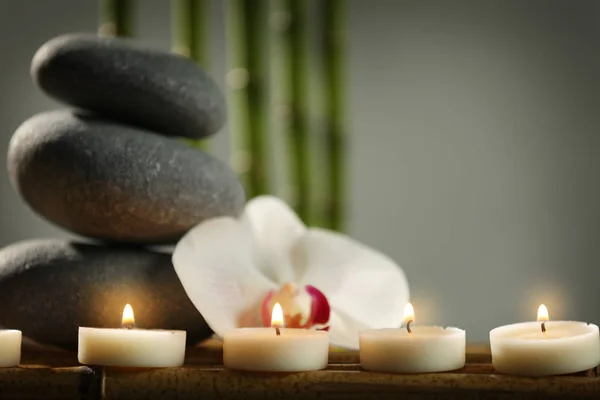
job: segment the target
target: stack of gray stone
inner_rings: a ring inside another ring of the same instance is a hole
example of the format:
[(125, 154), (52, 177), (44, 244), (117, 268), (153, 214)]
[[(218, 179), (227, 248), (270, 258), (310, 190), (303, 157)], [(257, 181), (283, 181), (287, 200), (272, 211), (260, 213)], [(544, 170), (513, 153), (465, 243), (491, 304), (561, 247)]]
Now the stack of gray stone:
[(0, 325), (22, 330), (24, 335), (39, 342), (71, 349), (76, 348), (78, 326), (119, 327), (123, 307), (127, 302), (133, 306), (138, 324), (143, 328), (185, 329), (190, 343), (210, 336), (211, 331), (187, 297), (172, 267), (170, 254), (153, 251), (148, 247), (175, 243), (192, 227), (204, 220), (223, 215), (237, 216), (242, 211), (245, 200), (243, 189), (235, 175), (223, 162), (185, 143), (181, 138), (204, 138), (219, 131), (225, 120), (225, 98), (210, 77), (190, 60), (173, 54), (135, 47), (130, 41), (83, 35), (69, 35), (56, 38), (43, 45), (33, 57), (31, 72), (36, 85), (47, 94), (72, 108), (36, 114), (21, 125), (13, 135), (8, 150), (8, 169), (13, 185), (24, 201), (37, 213), (49, 221), (87, 239), (86, 243), (60, 240), (34, 240), (15, 244), (0, 251)]

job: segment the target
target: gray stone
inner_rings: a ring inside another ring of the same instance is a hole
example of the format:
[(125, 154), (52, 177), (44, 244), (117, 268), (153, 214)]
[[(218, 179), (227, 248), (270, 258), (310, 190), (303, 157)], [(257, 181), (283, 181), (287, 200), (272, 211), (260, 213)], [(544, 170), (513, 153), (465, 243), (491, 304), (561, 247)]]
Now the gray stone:
[(77, 348), (78, 326), (114, 328), (121, 327), (122, 310), (127, 303), (132, 304), (138, 328), (187, 330), (187, 343), (191, 345), (211, 336), (211, 330), (188, 298), (172, 266), (170, 254), (163, 254), (137, 248), (109, 247), (69, 242), (62, 240), (32, 240), (11, 245), (0, 251), (0, 325), (9, 328), (22, 330), (23, 335), (40, 343), (54, 345), (71, 351)]
[(147, 244), (166, 244), (175, 242), (192, 227), (205, 219), (226, 215), (235, 216), (242, 212), (245, 200), (244, 192), (238, 179), (228, 166), (214, 157), (177, 140), (127, 126), (117, 124), (68, 110), (59, 110), (39, 114), (24, 122), (16, 131), (9, 145), (8, 168), (12, 183), (25, 201), (39, 214), (60, 226), (80, 235), (107, 241)]
[(57, 37), (44, 44), (37, 52), (32, 61), (31, 72), (36, 84), (49, 95), (72, 106), (89, 110), (109, 119), (155, 131), (166, 135), (199, 138), (207, 136), (219, 130), (225, 122), (225, 99), (213, 80), (190, 59), (170, 53), (136, 47), (130, 40), (71, 34)]

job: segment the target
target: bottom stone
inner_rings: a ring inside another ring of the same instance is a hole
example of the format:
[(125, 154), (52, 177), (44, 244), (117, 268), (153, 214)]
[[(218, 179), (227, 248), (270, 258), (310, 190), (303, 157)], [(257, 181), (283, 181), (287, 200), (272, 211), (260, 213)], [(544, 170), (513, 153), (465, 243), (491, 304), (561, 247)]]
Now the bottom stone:
[(186, 330), (188, 346), (211, 336), (211, 330), (188, 298), (171, 264), (171, 255), (130, 247), (110, 247), (57, 240), (33, 240), (15, 244), (0, 250), (0, 325), (7, 328), (22, 330), (23, 335), (40, 343), (53, 345), (69, 350), (77, 350), (78, 326), (120, 328), (124, 304), (130, 303), (135, 311), (137, 328), (153, 329)]

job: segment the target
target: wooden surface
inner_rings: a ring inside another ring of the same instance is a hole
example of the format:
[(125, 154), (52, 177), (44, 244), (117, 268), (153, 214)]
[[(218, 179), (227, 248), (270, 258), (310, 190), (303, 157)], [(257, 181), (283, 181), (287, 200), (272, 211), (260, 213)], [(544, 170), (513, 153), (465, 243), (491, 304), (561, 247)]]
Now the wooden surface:
[(458, 371), (442, 373), (404, 375), (366, 372), (360, 369), (358, 352), (330, 351), (330, 364), (326, 370), (300, 373), (254, 373), (231, 371), (222, 368), (220, 342), (210, 341), (200, 347), (188, 349), (185, 366), (180, 368), (154, 369), (96, 368), (78, 366), (76, 354), (54, 350), (24, 350), (21, 368), (0, 368), (0, 399), (84, 399), (97, 400), (152, 398), (167, 399), (267, 399), (287, 400), (300, 399), (356, 399), (375, 398), (379, 400), (398, 399), (600, 399), (600, 379), (594, 370), (568, 376), (537, 378), (517, 377), (497, 374), (493, 369), (488, 347), (482, 346), (468, 346), (466, 367)]

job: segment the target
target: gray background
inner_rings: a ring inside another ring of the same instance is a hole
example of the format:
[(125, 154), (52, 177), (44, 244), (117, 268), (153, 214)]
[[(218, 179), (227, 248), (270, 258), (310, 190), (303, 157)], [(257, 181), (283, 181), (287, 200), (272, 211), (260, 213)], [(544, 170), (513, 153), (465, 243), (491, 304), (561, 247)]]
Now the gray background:
[[(596, 293), (600, 282), (600, 249), (597, 245), (600, 217), (600, 144), (599, 127), (600, 1), (362, 1), (349, 1), (349, 91), (350, 177), (350, 234), (392, 256), (407, 271), (418, 320), (465, 327), (470, 341), (487, 341), (488, 330), (499, 325), (534, 318), (538, 304), (545, 301), (553, 319), (575, 319), (600, 323)], [(48, 38), (71, 31), (95, 31), (97, 23), (96, 0), (1, 0), (0, 5), (0, 163), (4, 164), (8, 139), (20, 123), (35, 113), (58, 106), (35, 89), (29, 78), (29, 62), (35, 50)], [(4, 173), (0, 175), (2, 206), (0, 213), (0, 247), (27, 238), (68, 236), (65, 232), (46, 223), (20, 202)], [(165, 0), (144, 0), (137, 19), (140, 38), (155, 47), (169, 49), (169, 2)], [(226, 86), (222, 3), (213, 0), (212, 53), (211, 71), (222, 87)], [(225, 131), (215, 141), (215, 152), (224, 159), (228, 158), (229, 140)]]

